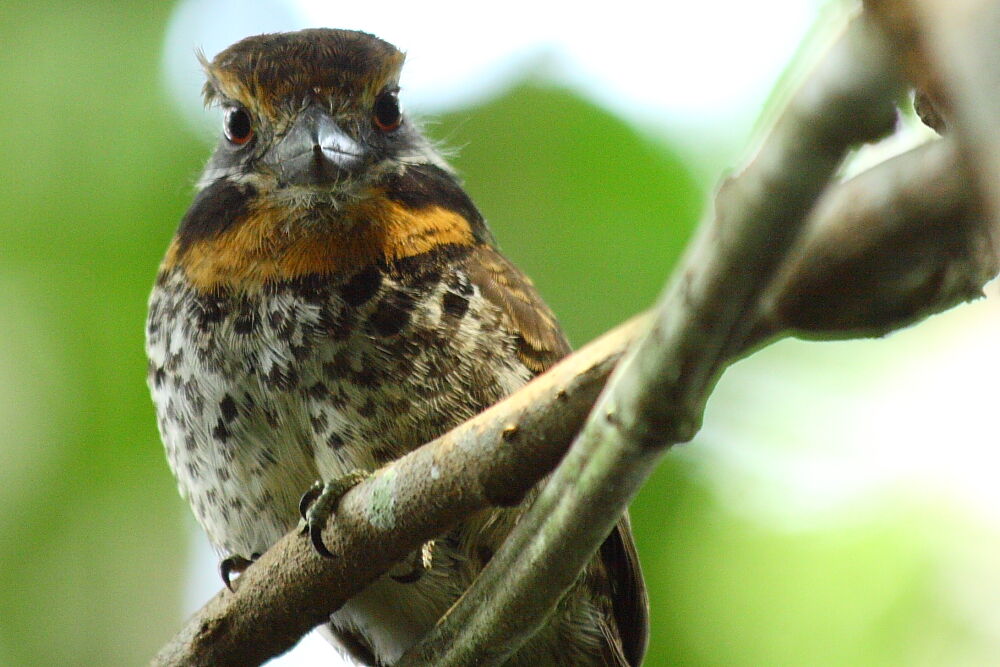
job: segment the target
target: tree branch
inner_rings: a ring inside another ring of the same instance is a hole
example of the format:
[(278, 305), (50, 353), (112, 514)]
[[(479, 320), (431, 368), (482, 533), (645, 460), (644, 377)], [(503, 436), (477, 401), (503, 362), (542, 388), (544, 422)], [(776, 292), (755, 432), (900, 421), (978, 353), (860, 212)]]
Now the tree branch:
[(918, 321), (927, 316), (982, 295), (982, 287), (1000, 269), (994, 249), (992, 228), (972, 193), (972, 181), (953, 139), (936, 140), (889, 160), (836, 187), (818, 202), (805, 232), (762, 301), (750, 344), (788, 331), (805, 338), (848, 338), (880, 336)]
[(700, 427), (704, 406), (712, 387), (733, 354), (743, 349), (761, 296), (794, 245), (810, 211), (851, 145), (879, 138), (892, 130), (895, 121), (894, 94), (899, 87), (889, 50), (866, 20), (856, 20), (789, 104), (755, 158), (739, 176), (726, 182), (715, 199), (715, 219), (706, 225), (661, 298), (647, 331), (626, 353), (565, 458), (476, 581), (434, 629), (397, 664), (404, 666), (501, 665), (539, 630), (613, 528), (618, 519), (671, 445), (691, 439)]
[(1000, 61), (997, 57), (997, 45), (1000, 41), (1000, 4), (990, 0), (866, 0), (866, 6), (885, 31), (906, 48), (908, 71), (920, 88), (929, 91), (934, 100), (968, 160), (985, 207), (994, 220), (1000, 220), (1000, 188), (995, 186), (1000, 180)]
[[(236, 594), (223, 590), (202, 608), (153, 660), (156, 665), (255, 665), (290, 648), (304, 634), (410, 552), (479, 509), (516, 502), (561, 459), (627, 345), (649, 326), (648, 316), (640, 316), (591, 343), (505, 401), (385, 468), (347, 494), (323, 536), (337, 558), (328, 561), (316, 555), (307, 540), (294, 533), (287, 535), (239, 578)], [(849, 336), (883, 333), (974, 296), (998, 266), (991, 246), (983, 242), (993, 234), (979, 213), (951, 140), (943, 140), (885, 163), (827, 192), (813, 213), (806, 233), (769, 289), (761, 310), (746, 310), (750, 344), (796, 329), (815, 335)], [(885, 282), (861, 279), (887, 262)], [(737, 194), (730, 212), (740, 212), (749, 193)], [(894, 256), (919, 256), (920, 262), (895, 262)]]

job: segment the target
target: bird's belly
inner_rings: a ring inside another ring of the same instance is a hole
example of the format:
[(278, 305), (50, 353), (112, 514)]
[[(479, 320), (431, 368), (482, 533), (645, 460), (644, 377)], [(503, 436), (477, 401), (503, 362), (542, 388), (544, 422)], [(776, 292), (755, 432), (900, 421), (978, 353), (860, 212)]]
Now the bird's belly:
[[(147, 334), (149, 381), (168, 458), (181, 490), (216, 547), (225, 554), (249, 557), (264, 551), (298, 522), (298, 500), (316, 479), (331, 480), (354, 469), (373, 470), (432, 439), (523, 385), (532, 373), (517, 360), (514, 339), (498, 326), (496, 309), (488, 309), (478, 293), (469, 294), (469, 311), (458, 321), (440, 308), (444, 287), (431, 285), (408, 293), (413, 306), (403, 327), (389, 327), (384, 302), (394, 299), (394, 286), (384, 279), (381, 291), (362, 308), (337, 299), (335, 286), (305, 294), (284, 293), (214, 300), (192, 292), (175, 276), (162, 281), (151, 297)], [(463, 591), (482, 567), (481, 552), (495, 549), (509, 525), (492, 519), (485, 535), (477, 522), (466, 522), (436, 544), (432, 567), (415, 583), (401, 584), (385, 576), (353, 599), (331, 618), (336, 629), (357, 635), (382, 659), (393, 660), (429, 629)]]
[(249, 557), (261, 553), (296, 524), (298, 498), (318, 476), (308, 439), (308, 419), (298, 397), (268, 384), (259, 371), (277, 351), (272, 343), (260, 337), (236, 339), (229, 330), (200, 327), (187, 316), (190, 306), (174, 302), (174, 295), (154, 293), (153, 301), (164, 303), (157, 323), (147, 335), (147, 350), (150, 360), (150, 385), (167, 457), (182, 496), (190, 503), (195, 515), (220, 553)]
[(253, 295), (213, 296), (195, 292), (177, 271), (162, 278), (151, 296), (147, 332), (150, 384), (169, 461), (181, 491), (218, 549), (246, 557), (262, 552), (298, 522), (297, 503), (302, 494), (316, 479), (331, 480), (355, 469), (372, 470), (400, 456), (473, 415), (523, 384), (531, 373), (516, 361), (512, 338), (500, 332), (494, 311), (488, 311), (477, 294), (471, 294), (469, 312), (455, 322), (439, 306), (445, 286), (432, 284), (405, 292), (410, 309), (402, 327), (385, 315), (405, 288), (386, 279), (364, 303), (351, 302), (336, 285), (313, 286)]

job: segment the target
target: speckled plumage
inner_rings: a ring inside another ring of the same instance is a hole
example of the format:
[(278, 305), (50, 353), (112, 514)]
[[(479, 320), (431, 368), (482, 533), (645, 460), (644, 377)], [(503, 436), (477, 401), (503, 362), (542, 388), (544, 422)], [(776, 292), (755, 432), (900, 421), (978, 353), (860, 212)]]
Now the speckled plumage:
[[(508, 395), (569, 350), (553, 316), (528, 280), (497, 251), (483, 220), (439, 156), (412, 124), (371, 123), (372, 101), (393, 93), (402, 57), (392, 46), (363, 33), (324, 30), (251, 38), (230, 48), (208, 65), (208, 98), (247, 114), (254, 124), (251, 141), (222, 140), (202, 179), (198, 195), (167, 254), (151, 296), (147, 324), (149, 382), (168, 459), (180, 489), (215, 546), (225, 555), (254, 558), (297, 524), (299, 499), (316, 479), (332, 480), (356, 469), (373, 470), (437, 436)], [(331, 616), (331, 631), (355, 657), (371, 664), (391, 664), (441, 616), (486, 564), (524, 507), (482, 513), (435, 541), (432, 566), (416, 582), (402, 583), (385, 576)], [(637, 664), (646, 638), (645, 596), (626, 521), (619, 526), (545, 628), (515, 656), (512, 665)], [(308, 116), (314, 144), (308, 165), (291, 170), (280, 156), (297, 155), (281, 145)], [(328, 147), (322, 131), (347, 135)]]
[(153, 393), (170, 462), (194, 511), (221, 550), (236, 554), (261, 553), (289, 529), (301, 494), (315, 479), (330, 479), (354, 469), (373, 469), (440, 435), (443, 423), (458, 424), (521, 386), (533, 374), (517, 360), (514, 337), (502, 328), (500, 309), (487, 304), (464, 270), (446, 276), (394, 275), (389, 270), (372, 266), (341, 282), (296, 281), (277, 285), (256, 294), (200, 294), (190, 288), (179, 268), (163, 274), (150, 302), (148, 343)]

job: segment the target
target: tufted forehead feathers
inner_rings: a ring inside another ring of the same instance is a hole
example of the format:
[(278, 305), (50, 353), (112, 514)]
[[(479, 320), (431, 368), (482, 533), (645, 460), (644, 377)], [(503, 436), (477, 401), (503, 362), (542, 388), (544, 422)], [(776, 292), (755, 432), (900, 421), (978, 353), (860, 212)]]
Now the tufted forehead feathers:
[(370, 103), (381, 90), (396, 83), (405, 56), (392, 45), (370, 34), (356, 31), (328, 29), (308, 29), (297, 32), (266, 34), (245, 38), (218, 54), (211, 63), (204, 63), (208, 79), (204, 91), (207, 104), (222, 96), (239, 101), (256, 111), (273, 116), (283, 108), (296, 108), (307, 98), (335, 100), (342, 104), (349, 101)]

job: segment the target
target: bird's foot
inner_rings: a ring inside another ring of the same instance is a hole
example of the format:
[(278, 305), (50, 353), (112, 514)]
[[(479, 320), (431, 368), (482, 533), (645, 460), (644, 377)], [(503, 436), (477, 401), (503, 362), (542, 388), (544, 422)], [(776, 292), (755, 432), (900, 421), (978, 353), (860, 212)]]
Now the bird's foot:
[(232, 555), (220, 561), (219, 566), (220, 575), (225, 585), (231, 592), (236, 592), (231, 579), (234, 573), (238, 575), (243, 573), (253, 562), (259, 558), (260, 554), (254, 552), (249, 559), (239, 555)]
[(422, 545), (420, 549), (407, 559), (408, 561), (412, 560), (410, 570), (405, 573), (388, 575), (395, 581), (406, 584), (413, 583), (419, 580), (433, 565), (433, 552), (435, 544), (435, 540), (430, 540)]
[(302, 532), (308, 534), (316, 551), (323, 557), (330, 558), (335, 557), (327, 548), (322, 539), (322, 531), (330, 517), (334, 514), (341, 499), (349, 490), (372, 475), (370, 471), (354, 470), (336, 479), (326, 482), (318, 481), (301, 496), (299, 507), (302, 520), (300, 524)]

